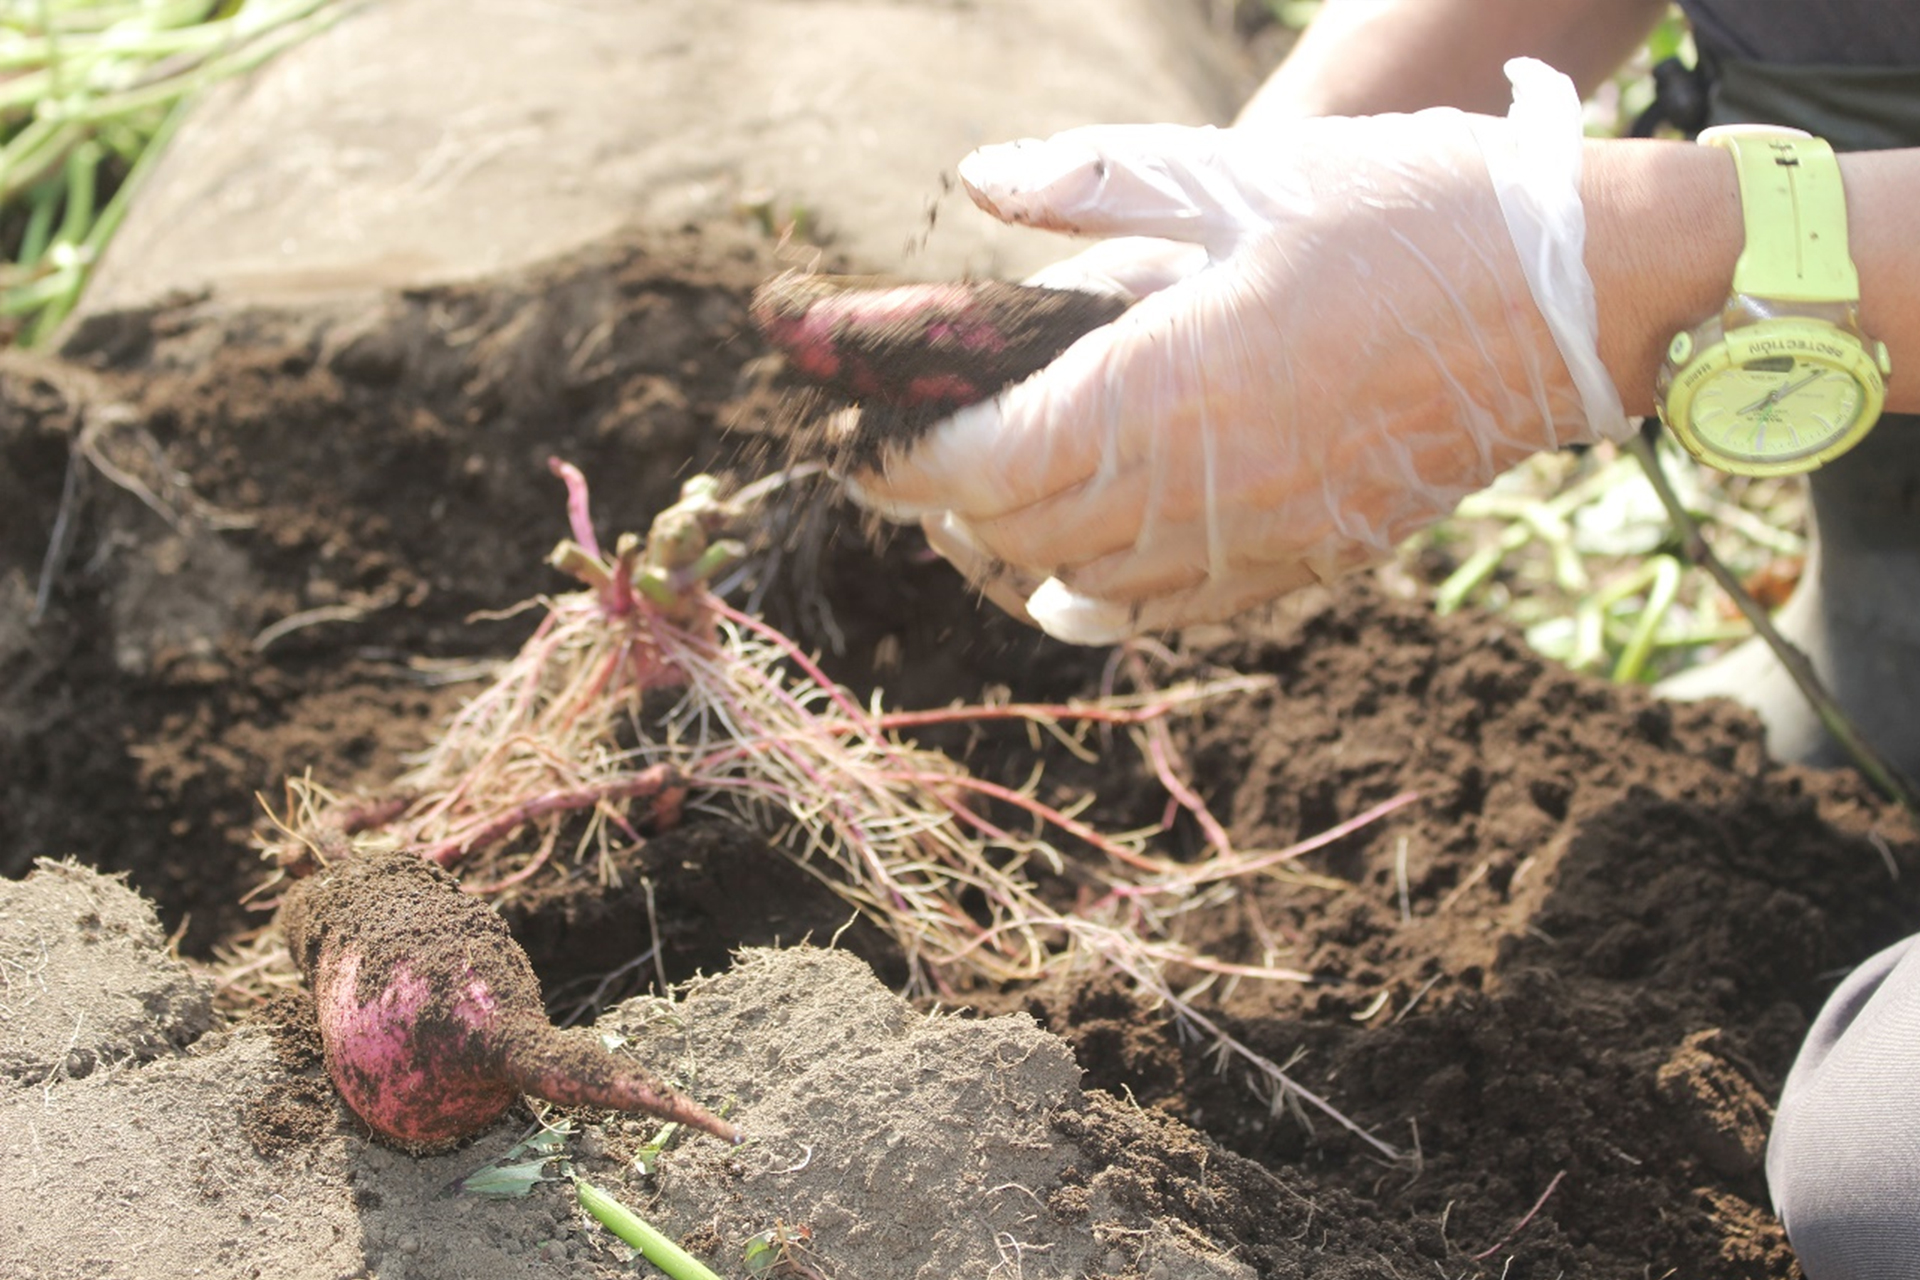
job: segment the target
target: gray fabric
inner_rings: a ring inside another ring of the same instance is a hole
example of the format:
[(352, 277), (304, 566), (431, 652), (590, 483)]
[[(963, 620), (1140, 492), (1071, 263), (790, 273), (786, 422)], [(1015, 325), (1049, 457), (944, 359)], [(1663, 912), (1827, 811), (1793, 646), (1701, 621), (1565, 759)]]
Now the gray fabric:
[(1680, 0), (1702, 52), (1753, 61), (1794, 65), (1905, 66), (1920, 64), (1920, 7), (1911, 0)]
[(1920, 145), (1920, 61), (1901, 67), (1852, 67), (1821, 64), (1791, 65), (1720, 59), (1712, 64), (1709, 86), (1709, 114), (1712, 123), (1787, 123), (1827, 139), (1837, 151), (1880, 150)]
[(1816, 1021), (1786, 1082), (1767, 1149), (1767, 1177), (1775, 1206), (1809, 1280), (1920, 1280), (1920, 934), (1879, 953), (1852, 973), (1832, 995)]
[[(1920, 934), (1878, 953), (1846, 978), (1815, 1020), (1785, 1085), (1768, 1145), (1766, 1172), (1772, 1200), (1808, 1280), (1920, 1280)], [(1870, 737), (1903, 761), (1920, 757), (1920, 618), (1920, 419), (1888, 416), (1856, 451), (1811, 477), (1818, 538), (1807, 581), (1788, 608), (1805, 616), (1803, 646), (1825, 656), (1824, 676), (1850, 715), (1874, 724)], [(1920, 145), (1920, 5), (1911, 0), (1683, 0), (1708, 76), (1711, 123), (1767, 122), (1809, 129), (1845, 151)], [(1792, 757), (1841, 763), (1801, 700), (1786, 690), (1781, 695), (1802, 721), (1804, 744), (1780, 743), (1780, 717), (1769, 717), (1770, 742)]]

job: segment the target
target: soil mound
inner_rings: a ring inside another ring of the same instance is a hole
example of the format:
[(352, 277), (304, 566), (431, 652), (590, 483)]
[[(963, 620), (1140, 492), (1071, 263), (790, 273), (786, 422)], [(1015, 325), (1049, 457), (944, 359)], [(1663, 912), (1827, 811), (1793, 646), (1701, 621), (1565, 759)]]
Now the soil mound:
[[(1725, 707), (1671, 706), (1550, 667), (1496, 620), (1439, 618), (1360, 577), (1254, 624), (1183, 636), (1169, 674), (1230, 668), (1275, 680), (1173, 726), (1188, 775), (1243, 848), (1282, 848), (1410, 790), (1418, 799), (1291, 866), (1187, 913), (1185, 939), (1225, 959), (1304, 968), (1310, 983), (1214, 983), (1195, 997), (1221, 1024), (1408, 1157), (1398, 1165), (1250, 1082), (1107, 975), (965, 996), (976, 1010), (1026, 1012), (1072, 1047), (1074, 1060), (1024, 1021), (918, 1020), (878, 989), (833, 999), (847, 959), (753, 960), (688, 1000), (699, 1081), (750, 1096), (769, 1144), (749, 1158), (698, 1143), (685, 1154), (714, 1178), (621, 1190), (698, 1241), (709, 1196), (729, 1228), (803, 1224), (848, 1280), (913, 1234), (947, 1275), (1387, 1275), (1779, 1277), (1794, 1274), (1758, 1169), (1768, 1110), (1810, 1014), (1841, 971), (1920, 923), (1915, 827), (1851, 778), (1770, 763), (1755, 722)], [(488, 284), (408, 291), (354, 314), (174, 306), (92, 319), (57, 362), (6, 361), (0, 383), (0, 853), (12, 878), (51, 854), (127, 875), (189, 955), (230, 975), (273, 944), (242, 897), (265, 877), (252, 841), (266, 797), (303, 772), (341, 789), (393, 777), (490, 665), (516, 651), (532, 619), (488, 614), (558, 585), (541, 559), (566, 528), (546, 456), (564, 454), (592, 477), (608, 528), (642, 528), (692, 470), (741, 470), (766, 452), (776, 370), (747, 317), (751, 291), (778, 270), (758, 247), (715, 233), (619, 242)], [(511, 1203), (437, 1198), (446, 1182), (509, 1146), (513, 1131), (420, 1166), (365, 1146), (318, 1079), (318, 1060), (253, 1024), (87, 1078), (9, 1084), (2, 1196), (38, 1195), (70, 1243), (9, 1223), (0, 1269), (27, 1275), (142, 1275), (140, 1240), (167, 1233), (213, 1274), (576, 1275), (619, 1263), (559, 1188)], [(834, 677), (905, 708), (998, 696), (1048, 700), (1098, 691), (1107, 655), (1062, 647), (987, 612), (907, 535), (876, 551), (828, 491), (808, 492), (767, 552), (749, 603), (821, 653)], [(613, 885), (562, 861), (502, 907), (561, 1013), (637, 991), (657, 963), (672, 980), (726, 967), (732, 949), (833, 939), (846, 909), (747, 830), (694, 824), (625, 855)], [(1165, 798), (1129, 750), (1086, 761), (1007, 727), (923, 735), (985, 776), (1023, 783), (1040, 761), (1043, 797), (1118, 830), (1160, 824)], [(938, 1133), (965, 1166), (970, 1201), (911, 1161)], [(955, 1203), (999, 1225), (967, 1254), (928, 1213)], [(807, 1073), (856, 1024), (889, 1029), (883, 1047)], [(155, 1189), (106, 1235), (82, 1211), (136, 1186)], [(278, 1243), (234, 1224), (287, 1186), (306, 1198), (274, 1210)], [(888, 981), (899, 979), (884, 943), (857, 928), (841, 939)], [(1202, 838), (1183, 818), (1158, 838), (1169, 854), (1197, 853)], [(9, 916), (6, 1002), (29, 993)], [(819, 1139), (846, 1120), (849, 1146)]]

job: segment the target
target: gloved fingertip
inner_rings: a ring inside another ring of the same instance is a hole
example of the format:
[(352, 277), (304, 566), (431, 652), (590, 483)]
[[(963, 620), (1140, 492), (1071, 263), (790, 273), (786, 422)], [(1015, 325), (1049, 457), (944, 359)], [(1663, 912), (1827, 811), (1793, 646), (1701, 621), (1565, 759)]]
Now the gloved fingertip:
[(984, 555), (977, 540), (964, 520), (952, 511), (944, 511), (930, 516), (925, 522), (930, 532), (950, 541), (963, 550), (979, 555)]
[(1070, 258), (1048, 265), (1027, 278), (1026, 283), (1046, 288), (1079, 290), (1113, 296), (1134, 302), (1198, 273), (1209, 261), (1205, 247), (1144, 236), (1121, 236), (1098, 242)]
[(1027, 277), (1023, 283), (1042, 288), (1076, 290), (1120, 298), (1129, 303), (1137, 301), (1141, 294), (1123, 283), (1110, 273), (1089, 269), (1087, 265), (1071, 259), (1047, 266)]
[(972, 582), (982, 578), (991, 571), (995, 563), (993, 557), (983, 549), (965, 521), (951, 510), (930, 514), (920, 522), (929, 544), (937, 553), (954, 565)]
[(1106, 169), (1101, 153), (1081, 143), (1057, 138), (1045, 140), (1029, 139), (981, 147), (964, 158), (958, 167), (959, 178), (978, 207), (1004, 221), (1059, 226), (1059, 217), (1097, 191)]
[(1128, 606), (1078, 595), (1057, 579), (1050, 578), (1039, 586), (1026, 601), (1027, 612), (1036, 624), (1049, 635), (1066, 643), (1091, 646), (1115, 644), (1133, 634), (1133, 612)]
[(942, 508), (895, 500), (875, 493), (853, 475), (841, 476), (842, 489), (848, 499), (861, 508), (889, 521), (900, 523), (915, 523), (938, 513)]

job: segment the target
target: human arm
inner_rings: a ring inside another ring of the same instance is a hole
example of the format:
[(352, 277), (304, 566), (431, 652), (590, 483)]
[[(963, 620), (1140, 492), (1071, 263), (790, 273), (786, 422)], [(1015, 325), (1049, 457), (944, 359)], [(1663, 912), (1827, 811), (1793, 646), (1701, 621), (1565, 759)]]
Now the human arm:
[[(897, 515), (922, 515), (941, 550), (1057, 635), (1086, 642), (1226, 615), (1371, 560), (1527, 453), (1609, 433), (1605, 414), (1588, 411), (1567, 362), (1584, 347), (1629, 413), (1651, 410), (1653, 377), (1668, 338), (1724, 300), (1742, 239), (1737, 184), (1725, 153), (1675, 142), (1580, 142), (1576, 102), (1552, 126), (1579, 157), (1584, 255), (1599, 324), (1583, 341), (1556, 340), (1493, 190), (1489, 165), (1512, 150), (1509, 123), (1444, 113), (1378, 119), (1305, 121), (1282, 130), (1088, 130), (972, 166), (977, 199), (1008, 219), (1096, 234), (1175, 235), (1204, 245), (1212, 265), (1084, 340), (1038, 377), (960, 415), (908, 457), (856, 480), (869, 500)], [(1845, 158), (1868, 325), (1892, 347), (1897, 370), (1916, 352), (1914, 260), (1897, 233), (1901, 211), (1913, 207), (1916, 152)], [(1893, 409), (1912, 404), (1913, 387), (1895, 375)]]
[[(1585, 257), (1599, 303), (1601, 356), (1629, 414), (1654, 413), (1653, 385), (1668, 342), (1675, 332), (1691, 327), (1725, 303), (1745, 236), (1733, 158), (1721, 149), (1667, 141), (1611, 140), (1586, 143), (1581, 192), (1588, 230)], [(1863, 330), (1889, 345), (1895, 374), (1888, 382), (1886, 412), (1920, 413), (1920, 251), (1910, 233), (1912, 208), (1920, 207), (1920, 149), (1842, 154), (1839, 158), (1848, 204), (1849, 245), (1861, 283), (1861, 317)]]
[(1316, 115), (1364, 115), (1447, 106), (1494, 115), (1505, 110), (1509, 92), (1501, 68), (1510, 57), (1532, 56), (1566, 73), (1584, 98), (1634, 53), (1667, 8), (1667, 0), (1327, 0), (1284, 61), (1241, 110), (1239, 122), (1269, 122)]
[[(856, 494), (896, 517), (923, 515), (933, 543), (1004, 603), (1007, 568), (1033, 619), (1061, 638), (1091, 642), (1228, 614), (1370, 561), (1532, 451), (1627, 430), (1593, 350), (1591, 299), (1578, 256), (1579, 102), (1562, 76), (1527, 63), (1519, 123), (1446, 111), (1382, 118), (1320, 118), (1273, 129), (1093, 128), (975, 153), (960, 171), (975, 199), (1002, 219), (1085, 234), (1158, 236), (1198, 245), (1207, 269), (1145, 298), (1118, 321), (1085, 337), (1038, 376), (957, 415), (906, 455), (854, 478)], [(1583, 355), (1580, 385), (1556, 349), (1556, 326)], [(1501, 202), (1510, 193), (1527, 253), (1517, 252)], [(1555, 304), (1542, 313), (1530, 274)]]
[[(1506, 109), (1509, 88), (1501, 67), (1513, 56), (1532, 56), (1568, 74), (1585, 97), (1629, 57), (1668, 8), (1668, 0), (1327, 0), (1282, 62), (1238, 111), (1234, 124), (1272, 126), (1307, 117), (1371, 115), (1446, 106), (1496, 115)], [(1041, 272), (1033, 281), (1055, 287), (1077, 287), (1141, 297), (1197, 271), (1200, 258), (1164, 241), (1137, 237), (1106, 240)]]
[[(1584, 99), (1636, 50), (1669, 7), (1669, 0), (1327, 0), (1283, 62), (1244, 106), (1235, 123), (1268, 125), (1307, 116), (1376, 114), (1445, 105), (1488, 114), (1506, 110), (1509, 89), (1500, 68), (1510, 56), (1533, 56), (1567, 74)], [(1737, 183), (1727, 153), (1672, 144), (1618, 141), (1589, 143), (1583, 171), (1583, 200), (1590, 211), (1587, 260), (1602, 302), (1602, 353), (1631, 415), (1652, 414), (1653, 378), (1671, 334), (1696, 323), (1725, 300), (1742, 240)], [(1920, 316), (1920, 264), (1904, 214), (1916, 207), (1916, 151), (1849, 154), (1840, 158), (1849, 198), (1850, 237), (1862, 284), (1862, 326), (1896, 352), (1895, 368), (1914, 370), (1889, 384), (1888, 412), (1920, 412)]]

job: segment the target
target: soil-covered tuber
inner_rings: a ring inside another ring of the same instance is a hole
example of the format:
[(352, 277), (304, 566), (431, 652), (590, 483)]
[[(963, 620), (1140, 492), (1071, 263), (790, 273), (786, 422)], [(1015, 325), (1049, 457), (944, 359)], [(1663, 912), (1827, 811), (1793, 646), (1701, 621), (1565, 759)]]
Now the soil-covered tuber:
[(987, 399), (1005, 386), (1039, 371), (1086, 333), (1117, 318), (1129, 304), (1111, 295), (991, 281), (877, 285), (792, 272), (774, 279), (757, 291), (751, 309), (756, 324), (801, 380), (861, 407), (852, 437), (832, 442), (854, 465), (876, 464), (884, 447), (909, 445), (930, 425), (959, 408)]
[(490, 1126), (524, 1093), (559, 1103), (649, 1112), (737, 1143), (740, 1134), (729, 1125), (604, 1048), (588, 1031), (562, 1031), (549, 1023), (528, 957), (486, 903), (462, 892), (452, 875), (410, 853), (367, 851), (334, 863), (293, 885), (282, 909), (288, 945), (315, 998), (329, 1076), (351, 1109), (383, 1139), (414, 1154), (442, 1150)]

